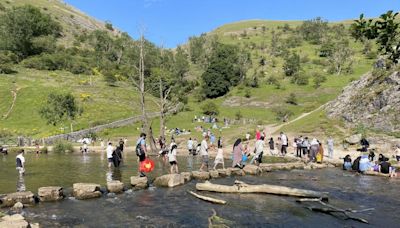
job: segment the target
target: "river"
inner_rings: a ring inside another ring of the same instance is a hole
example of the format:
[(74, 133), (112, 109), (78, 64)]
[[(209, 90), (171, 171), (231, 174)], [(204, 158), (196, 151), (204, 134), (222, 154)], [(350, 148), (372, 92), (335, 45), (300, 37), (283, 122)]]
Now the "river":
[[(400, 208), (400, 199), (398, 192), (400, 185), (400, 180), (371, 176), (363, 176), (333, 168), (332, 169), (279, 171), (268, 173), (264, 173), (260, 176), (231, 177), (212, 180), (213, 183), (232, 185), (236, 178), (249, 184), (259, 184), (266, 183), (329, 192), (329, 203), (344, 208), (360, 209), (375, 208), (375, 210), (365, 212), (357, 215), (368, 220), (372, 224), (368, 225), (350, 220), (344, 220), (340, 214), (336, 217), (326, 214), (311, 211), (304, 206), (308, 205), (296, 203), (296, 198), (261, 194), (235, 194), (201, 193), (203, 194), (226, 200), (227, 205), (215, 205), (200, 200), (187, 193), (188, 190), (194, 190), (196, 181), (172, 189), (151, 187), (145, 190), (129, 191), (119, 195), (107, 196), (97, 199), (82, 201), (69, 197), (59, 202), (40, 203), (35, 206), (24, 209), (24, 214), (28, 221), (39, 222), (42, 227), (139, 227), (143, 226), (158, 227), (208, 227), (208, 218), (214, 209), (219, 217), (224, 218), (223, 223), (231, 227), (361, 227), (386, 227), (396, 227), (400, 222), (400, 216), (397, 216)], [(0, 194), (14, 192), (22, 187), (35, 193), (39, 187), (55, 185), (64, 186), (66, 193), (70, 192), (73, 183), (82, 182), (88, 182), (97, 183), (105, 186), (107, 179), (119, 179), (129, 186), (129, 177), (137, 174), (136, 158), (135, 154), (126, 154), (124, 163), (119, 170), (113, 169), (109, 172), (104, 154), (94, 154), (84, 155), (76, 154), (53, 154), (37, 156), (33, 154), (26, 154), (26, 174), (23, 179), (19, 179), (15, 167), (15, 156), (11, 154), (3, 157), (0, 163)], [(152, 179), (159, 175), (167, 173), (169, 166), (163, 167), (162, 162), (155, 158), (157, 168), (148, 176)], [(180, 171), (189, 170), (187, 158), (179, 157)], [(199, 168), (199, 160), (194, 160), (194, 167)]]

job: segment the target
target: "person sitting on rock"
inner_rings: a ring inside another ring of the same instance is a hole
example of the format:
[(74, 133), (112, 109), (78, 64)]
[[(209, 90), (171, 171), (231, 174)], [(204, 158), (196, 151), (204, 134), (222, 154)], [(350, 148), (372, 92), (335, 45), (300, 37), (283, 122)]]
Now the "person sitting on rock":
[(343, 170), (351, 170), (352, 168), (352, 160), (350, 156), (351, 155), (347, 155), (344, 157)]
[(384, 158), (382, 162), (379, 165), (379, 172), (386, 174), (389, 174), (389, 177), (396, 177), (397, 175), (394, 167), (392, 167), (390, 163), (388, 158)]
[(362, 138), (360, 142), (360, 143), (362, 147), (360, 151), (363, 152), (367, 152), (370, 145), (368, 141), (364, 138)]

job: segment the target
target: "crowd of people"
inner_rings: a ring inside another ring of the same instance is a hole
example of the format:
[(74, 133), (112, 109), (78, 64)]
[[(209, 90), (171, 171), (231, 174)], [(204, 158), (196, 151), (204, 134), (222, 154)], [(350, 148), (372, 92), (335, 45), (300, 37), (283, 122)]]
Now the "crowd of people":
[[(379, 159), (375, 160), (375, 155), (373, 151), (370, 151), (369, 155), (365, 154), (360, 156), (358, 156), (353, 162), (350, 155), (346, 155), (343, 159), (343, 170), (350, 170), (362, 173), (369, 171), (377, 172), (379, 173), (388, 174), (390, 178), (391, 177), (397, 177), (396, 170), (391, 164), (388, 157), (384, 156), (383, 154), (379, 154), (378, 158)], [(397, 152), (400, 152), (400, 146), (397, 146), (396, 151), (396, 157), (398, 162), (400, 158), (397, 158)]]

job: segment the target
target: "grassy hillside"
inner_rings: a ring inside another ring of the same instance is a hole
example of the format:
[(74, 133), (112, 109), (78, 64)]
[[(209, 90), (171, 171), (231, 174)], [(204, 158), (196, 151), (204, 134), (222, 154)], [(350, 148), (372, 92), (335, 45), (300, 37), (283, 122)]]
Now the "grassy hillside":
[[(35, 6), (39, 8), (44, 12), (50, 14), (57, 21), (62, 25), (63, 29), (62, 40), (61, 38), (60, 43), (65, 45), (70, 46), (74, 40), (74, 36), (79, 35), (84, 32), (89, 32), (98, 29), (105, 30), (105, 23), (94, 18), (89, 16), (75, 8), (65, 3), (61, 0), (0, 0), (0, 4), (7, 8), (29, 4)], [(113, 33), (117, 34), (120, 31), (116, 30)]]

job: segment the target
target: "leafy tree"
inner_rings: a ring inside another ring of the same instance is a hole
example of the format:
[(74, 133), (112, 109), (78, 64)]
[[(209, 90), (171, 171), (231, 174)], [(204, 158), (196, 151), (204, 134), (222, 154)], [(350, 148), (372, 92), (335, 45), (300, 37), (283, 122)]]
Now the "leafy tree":
[(203, 48), (206, 42), (206, 35), (204, 34), (200, 35), (202, 36), (196, 37), (190, 37), (189, 40), (189, 46), (190, 58), (193, 63), (199, 63), (201, 57), (204, 53), (204, 48)]
[(328, 29), (328, 22), (319, 17), (317, 17), (317, 18), (305, 21), (303, 23), (298, 29), (300, 33), (306, 41), (308, 41), (312, 44), (320, 44), (322, 38), (327, 31)]
[(210, 101), (208, 101), (200, 108), (202, 108), (203, 114), (208, 115), (215, 116), (219, 114), (219, 111), (217, 106), (214, 102)]
[(114, 30), (112, 23), (108, 21), (106, 21), (105, 24), (105, 28), (111, 31), (115, 31)]
[(341, 74), (344, 69), (347, 72), (351, 71), (352, 65), (352, 60), (353, 52), (351, 48), (347, 39), (343, 39), (336, 42), (334, 43), (333, 47), (332, 52), (328, 58), (329, 64), (330, 62), (330, 67), (329, 71), (332, 73)]
[(82, 111), (75, 100), (74, 96), (70, 93), (49, 93), (47, 100), (43, 107), (39, 111), (40, 116), (47, 120), (47, 124), (51, 124), (55, 126), (59, 123), (67, 120), (71, 121), (75, 119), (77, 115), (80, 115)]
[(291, 78), (291, 83), (293, 83), (299, 85), (308, 85), (309, 83), (309, 77), (305, 74), (298, 73), (294, 75)]
[(298, 73), (299, 73), (300, 69), (301, 69), (300, 62), (300, 57), (297, 53), (293, 52), (292, 53), (292, 54), (287, 56), (285, 59), (285, 62), (283, 66), (283, 69), (286, 76), (292, 76)]
[(394, 63), (398, 63), (400, 56), (400, 23), (396, 18), (399, 14), (392, 11), (387, 11), (386, 13), (381, 15), (378, 20), (374, 21), (370, 18), (368, 21), (364, 19), (364, 15), (362, 13), (359, 19), (354, 21), (351, 27), (352, 32), (352, 36), (357, 40), (371, 39), (375, 39), (378, 45), (379, 51), (384, 54), (388, 56), (388, 59)]
[(24, 5), (26, 6), (16, 7), (2, 15), (0, 22), (0, 49), (9, 50), (17, 54), (21, 59), (31, 55), (40, 53), (40, 50), (35, 49), (33, 42), (34, 39), (42, 36), (59, 36), (62, 27), (48, 15), (41, 13), (40, 9), (37, 8), (30, 5)]
[(176, 51), (175, 58), (175, 71), (178, 76), (181, 80), (183, 80), (185, 75), (189, 70), (189, 66), (188, 57), (186, 53), (184, 52), (183, 48), (179, 46)]
[(238, 51), (236, 47), (231, 45), (219, 44), (211, 57), (209, 65), (206, 70), (202, 75), (203, 83), (202, 89), (205, 96), (209, 98), (213, 98), (221, 96), (226, 94), (229, 90), (231, 86), (237, 85), (241, 78), (240, 79), (241, 74), (240, 69), (238, 66)]

